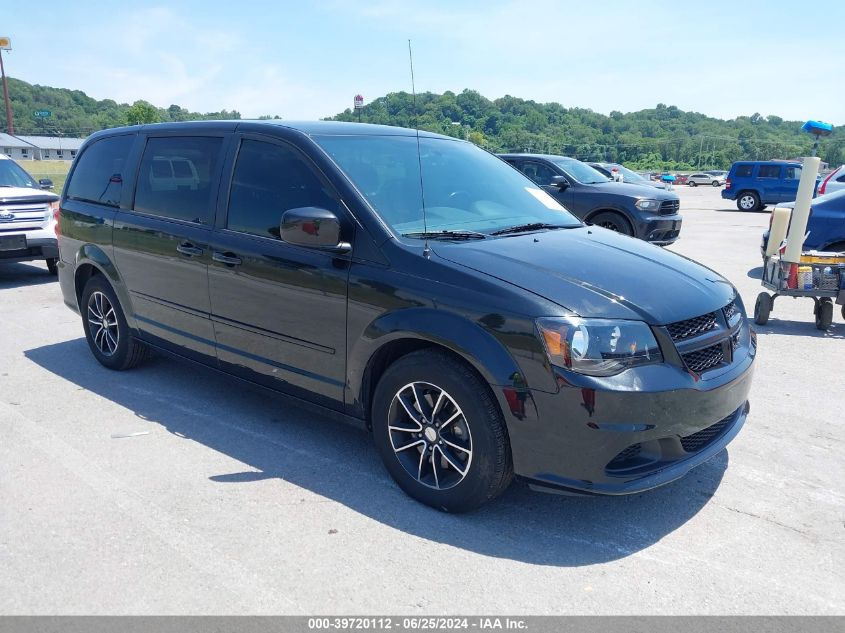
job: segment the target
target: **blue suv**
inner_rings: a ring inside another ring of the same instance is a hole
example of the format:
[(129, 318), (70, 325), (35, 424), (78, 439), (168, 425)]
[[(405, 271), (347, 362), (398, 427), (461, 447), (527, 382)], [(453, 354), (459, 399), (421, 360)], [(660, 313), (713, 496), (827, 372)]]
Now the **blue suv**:
[(802, 165), (796, 162), (776, 161), (739, 161), (732, 164), (724, 188), (721, 193), (723, 199), (736, 200), (737, 208), (741, 211), (756, 211), (768, 204), (795, 200), (801, 175)]

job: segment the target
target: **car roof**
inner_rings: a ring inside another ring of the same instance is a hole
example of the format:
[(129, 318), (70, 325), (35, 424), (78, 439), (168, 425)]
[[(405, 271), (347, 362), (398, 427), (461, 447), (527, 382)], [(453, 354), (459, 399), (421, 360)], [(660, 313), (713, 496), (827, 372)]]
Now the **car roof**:
[(735, 161), (734, 165), (735, 164), (760, 164), (797, 165), (801, 165), (802, 163), (797, 161), (783, 160), (746, 160), (744, 161)]
[(456, 141), (460, 139), (421, 130), (393, 126), (335, 121), (299, 121), (275, 120), (241, 120), (222, 120), (174, 122), (138, 125), (113, 128), (95, 133), (91, 138), (121, 134), (129, 132), (163, 132), (193, 130), (198, 131), (235, 131), (240, 129), (254, 131), (262, 129), (285, 128), (296, 130), (310, 136), (315, 135), (330, 135), (347, 136), (351, 135), (372, 136), (417, 136), (428, 138), (438, 138)]
[(562, 155), (556, 155), (532, 153), (501, 153), (497, 155), (503, 158), (536, 158), (550, 160), (563, 158), (573, 160), (578, 160), (576, 159)]

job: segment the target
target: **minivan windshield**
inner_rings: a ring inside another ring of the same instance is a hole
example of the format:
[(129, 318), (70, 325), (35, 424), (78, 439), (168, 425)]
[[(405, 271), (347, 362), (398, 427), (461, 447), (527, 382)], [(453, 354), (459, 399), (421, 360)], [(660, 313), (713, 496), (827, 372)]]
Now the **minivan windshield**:
[(2, 159), (0, 162), (0, 187), (18, 187), (40, 189), (38, 183), (22, 168), (17, 163), (10, 159)]
[(468, 142), (426, 137), (419, 137), (419, 154), (416, 136), (384, 136), (350, 135), (313, 137), (347, 175), (389, 226), (399, 234), (406, 235), (427, 232), (483, 233), (481, 237), (510, 228), (527, 226), (547, 228), (580, 226), (580, 222), (542, 189), (502, 160)]
[(595, 169), (584, 163), (575, 159), (564, 157), (556, 157), (551, 160), (570, 177), (582, 184), (595, 184), (609, 182), (608, 178)]

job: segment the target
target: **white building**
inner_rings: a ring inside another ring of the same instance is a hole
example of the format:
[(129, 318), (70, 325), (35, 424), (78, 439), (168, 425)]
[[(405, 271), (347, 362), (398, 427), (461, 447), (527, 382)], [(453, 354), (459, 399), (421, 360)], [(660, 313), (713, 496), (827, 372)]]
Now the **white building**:
[(4, 133), (0, 133), (0, 152), (13, 159), (18, 160), (33, 160), (36, 156), (38, 149), (31, 144), (19, 139), (20, 138)]
[(40, 136), (14, 136), (18, 139), (34, 148), (35, 152), (32, 158), (36, 160), (73, 160), (85, 139), (79, 138)]

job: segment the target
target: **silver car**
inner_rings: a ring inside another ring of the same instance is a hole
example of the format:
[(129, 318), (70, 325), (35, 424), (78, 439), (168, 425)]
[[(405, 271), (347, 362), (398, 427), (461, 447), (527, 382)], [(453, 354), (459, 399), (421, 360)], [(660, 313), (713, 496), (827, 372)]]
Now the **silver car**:
[(691, 188), (700, 185), (707, 185), (715, 187), (719, 187), (725, 184), (725, 177), (704, 173), (695, 173), (688, 176), (687, 183)]
[(822, 183), (818, 190), (818, 195), (823, 195), (844, 189), (845, 189), (845, 165), (842, 165), (831, 172), (822, 179)]

